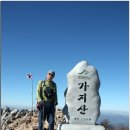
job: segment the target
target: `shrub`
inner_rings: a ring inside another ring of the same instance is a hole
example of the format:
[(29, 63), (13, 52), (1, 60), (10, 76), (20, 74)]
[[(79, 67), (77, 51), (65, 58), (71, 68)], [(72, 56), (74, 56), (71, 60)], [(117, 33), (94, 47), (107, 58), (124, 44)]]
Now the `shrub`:
[(114, 130), (114, 128), (111, 124), (109, 120), (105, 119), (104, 120), (100, 122), (100, 126), (101, 125), (105, 127), (105, 130)]
[(105, 127), (105, 130), (129, 130), (129, 128), (123, 124), (119, 124), (119, 125), (114, 127), (113, 125), (112, 127), (112, 125), (108, 119), (104, 119), (104, 120), (100, 122), (100, 126), (101, 125)]
[(125, 124), (118, 124), (120, 125), (116, 126), (114, 130), (129, 130), (129, 128), (125, 126), (123, 125)]

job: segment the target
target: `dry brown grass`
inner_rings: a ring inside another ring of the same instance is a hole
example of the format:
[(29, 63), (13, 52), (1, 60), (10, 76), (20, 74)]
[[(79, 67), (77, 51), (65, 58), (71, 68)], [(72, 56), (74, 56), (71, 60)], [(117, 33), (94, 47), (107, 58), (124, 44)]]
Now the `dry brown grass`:
[(108, 119), (104, 119), (104, 120), (100, 122), (100, 126), (101, 125), (105, 127), (105, 130), (128, 130), (130, 129), (123, 124), (119, 124), (118, 126), (114, 127), (110, 122)]

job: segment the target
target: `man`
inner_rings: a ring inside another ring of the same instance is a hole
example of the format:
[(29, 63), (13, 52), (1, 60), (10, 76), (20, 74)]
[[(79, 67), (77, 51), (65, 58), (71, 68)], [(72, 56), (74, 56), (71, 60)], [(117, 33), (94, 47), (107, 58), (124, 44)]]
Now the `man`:
[(52, 81), (55, 76), (55, 72), (53, 70), (49, 70), (46, 77), (46, 80), (41, 80), (38, 82), (36, 95), (37, 97), (37, 108), (39, 112), (38, 119), (39, 124), (38, 125), (38, 130), (43, 130), (43, 120), (44, 122), (46, 118), (49, 124), (49, 129), (47, 130), (54, 130), (54, 126), (55, 112), (55, 106), (58, 104), (57, 99), (57, 88), (56, 83)]

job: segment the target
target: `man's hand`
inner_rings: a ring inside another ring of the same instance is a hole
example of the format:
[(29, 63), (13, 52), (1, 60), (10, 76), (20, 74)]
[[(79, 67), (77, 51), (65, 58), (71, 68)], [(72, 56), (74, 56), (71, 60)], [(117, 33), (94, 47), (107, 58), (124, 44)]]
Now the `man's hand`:
[(39, 111), (40, 109), (40, 102), (37, 102), (36, 105), (36, 107)]
[(37, 102), (36, 107), (39, 111), (41, 107), (42, 108), (44, 104), (44, 101), (39, 101), (41, 102)]
[(54, 104), (55, 106), (58, 105), (58, 102), (55, 102)]

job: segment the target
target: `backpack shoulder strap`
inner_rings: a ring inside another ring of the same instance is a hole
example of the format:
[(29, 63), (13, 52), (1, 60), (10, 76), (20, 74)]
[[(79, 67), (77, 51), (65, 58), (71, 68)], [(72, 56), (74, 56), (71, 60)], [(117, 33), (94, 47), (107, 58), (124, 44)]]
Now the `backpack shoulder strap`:
[(55, 86), (55, 82), (53, 80), (52, 82), (53, 86)]
[(42, 83), (42, 87), (47, 85), (45, 85), (45, 80), (43, 80)]

